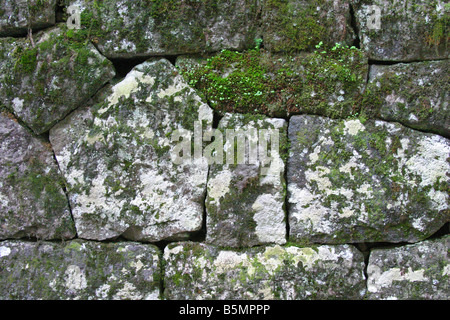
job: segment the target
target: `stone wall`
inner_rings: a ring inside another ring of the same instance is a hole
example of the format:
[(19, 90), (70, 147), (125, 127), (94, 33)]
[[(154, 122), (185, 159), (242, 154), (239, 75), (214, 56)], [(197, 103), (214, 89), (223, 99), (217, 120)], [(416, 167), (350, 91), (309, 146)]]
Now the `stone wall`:
[[(0, 299), (407, 299), (449, 299), (450, 210), (449, 205), (450, 153), (449, 5), (443, 1), (319, 0), (205, 0), (201, 1), (61, 0), (0, 1)], [(247, 134), (258, 133), (243, 151), (256, 147), (258, 158), (239, 153), (239, 133), (236, 141), (225, 139), (225, 132), (238, 129)], [(274, 132), (268, 150), (261, 151), (261, 139)], [(260, 156), (270, 152), (270, 162)]]

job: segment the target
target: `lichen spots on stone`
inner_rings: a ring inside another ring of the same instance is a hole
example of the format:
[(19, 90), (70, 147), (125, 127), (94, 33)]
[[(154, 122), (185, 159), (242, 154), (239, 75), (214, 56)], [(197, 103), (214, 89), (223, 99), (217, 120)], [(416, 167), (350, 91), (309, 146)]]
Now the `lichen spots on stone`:
[[(344, 233), (355, 239), (380, 238), (372, 228), (374, 223), (385, 227), (392, 218), (392, 227), (399, 234), (392, 233), (392, 238), (413, 241), (424, 238), (437, 230), (448, 217), (448, 200), (441, 182), (447, 180), (444, 176), (450, 167), (447, 161), (449, 149), (448, 141), (444, 138), (436, 135), (424, 134), (405, 128), (398, 124), (361, 119), (351, 120), (327, 120), (331, 126), (321, 124), (322, 134), (318, 135), (311, 148), (303, 139), (290, 139), (297, 142), (290, 154), (288, 177), (289, 202), (292, 207), (290, 214), (291, 235), (299, 234), (308, 235), (316, 241), (323, 238), (333, 242), (342, 239)], [(323, 120), (312, 116), (303, 116), (290, 119), (295, 125), (312, 126), (311, 131)], [(360, 232), (354, 234), (349, 230), (340, 229), (345, 224), (367, 228), (367, 236)], [(397, 211), (408, 212), (409, 220), (404, 219), (400, 225), (395, 217)], [(431, 212), (435, 212), (441, 218), (438, 223)], [(301, 172), (291, 170), (301, 164)], [(431, 213), (427, 215), (417, 214), (417, 210)], [(403, 227), (407, 222), (410, 229)], [(421, 205), (427, 208), (418, 210)], [(332, 143), (324, 143), (330, 139)], [(417, 200), (411, 202), (412, 197)]]
[[(167, 297), (173, 299), (184, 297), (189, 299), (203, 297), (229, 299), (241, 299), (245, 298), (262, 299), (271, 297), (277, 299), (308, 299), (311, 292), (322, 292), (321, 288), (333, 288), (334, 294), (346, 296), (348, 292), (346, 286), (351, 283), (358, 288), (356, 296), (364, 294), (362, 273), (359, 269), (362, 265), (362, 256), (357, 252), (346, 246), (331, 247), (326, 245), (323, 249), (290, 247), (275, 245), (235, 251), (209, 245), (189, 243), (181, 243), (185, 250), (180, 250), (176, 253), (167, 255), (166, 273), (167, 277), (165, 284)], [(346, 261), (343, 265), (347, 273), (347, 284), (337, 280), (337, 264)], [(317, 281), (310, 275), (316, 272), (325, 272), (325, 276)], [(187, 292), (180, 289), (188, 284), (197, 290)], [(198, 256), (207, 258), (198, 263)], [(177, 261), (183, 255), (183, 264)], [(326, 291), (318, 296), (326, 297)], [(228, 288), (223, 292), (221, 288)], [(189, 271), (189, 276), (184, 272)]]
[(0, 246), (0, 258), (7, 256), (11, 253), (11, 249), (7, 247), (2, 246), (1, 248)]
[(344, 126), (344, 130), (345, 134), (349, 134), (353, 136), (357, 135), (359, 132), (364, 130), (365, 128), (364, 126), (359, 119), (354, 119), (356, 120), (351, 120), (345, 121)]
[(70, 290), (74, 290), (76, 291), (84, 289), (87, 287), (87, 283), (85, 274), (84, 273), (80, 268), (79, 266), (75, 265), (71, 265), (69, 266), (68, 266), (65, 272), (66, 281), (65, 282), (65, 286)]
[[(154, 58), (134, 67), (123, 80), (99, 96), (98, 101), (88, 112), (82, 111), (76, 113), (65, 122), (50, 132), (50, 140), (57, 140), (53, 133), (61, 131), (70, 133), (64, 143), (56, 143), (55, 153), (67, 178), (74, 216), (77, 224), (79, 237), (89, 239), (107, 239), (120, 235), (133, 240), (155, 241), (169, 237), (185, 237), (188, 232), (192, 232), (201, 228), (203, 195), (206, 189), (207, 163), (203, 162), (185, 163), (176, 166), (170, 159), (171, 144), (170, 135), (177, 129), (189, 129), (198, 116), (212, 120), (212, 113), (166, 59)], [(79, 123), (78, 132), (71, 132), (72, 123)], [(90, 111), (92, 115), (88, 121), (82, 120)]]
[[(117, 84), (112, 88), (112, 94), (108, 97), (108, 101), (109, 105), (116, 105), (121, 97), (128, 99), (131, 94), (136, 92), (140, 89), (139, 85), (146, 85), (151, 88), (155, 82), (155, 78), (145, 74), (137, 70), (133, 70), (129, 73), (128, 73), (124, 80)], [(101, 114), (103, 113), (103, 109), (97, 111)]]
[(230, 171), (229, 170), (225, 170), (212, 179), (211, 178), (208, 182), (208, 196), (212, 198), (215, 203), (219, 204), (220, 198), (222, 197), (229, 192), (229, 189), (231, 181), (232, 176)]
[(273, 242), (277, 243), (284, 244), (286, 240), (286, 229), (284, 223), (284, 216), (283, 203), (279, 201), (280, 195), (263, 194), (257, 197), (251, 208), (255, 211), (253, 218), (256, 223), (255, 232), (260, 242), (269, 243)]

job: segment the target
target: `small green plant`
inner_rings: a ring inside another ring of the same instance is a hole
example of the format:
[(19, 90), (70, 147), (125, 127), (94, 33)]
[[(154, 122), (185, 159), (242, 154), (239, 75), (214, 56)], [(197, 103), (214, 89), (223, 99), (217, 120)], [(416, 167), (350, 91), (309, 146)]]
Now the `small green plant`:
[[(336, 44), (333, 48), (328, 47), (321, 41), (316, 45), (317, 51), (307, 55), (274, 55), (259, 47), (259, 41), (254, 49), (243, 52), (224, 50), (215, 56), (208, 59), (202, 64), (181, 71), (190, 85), (198, 90), (215, 110), (221, 112), (258, 113), (273, 116), (284, 116), (289, 113), (308, 112), (335, 117), (347, 116), (354, 113), (357, 103), (350, 97), (349, 93), (359, 96), (361, 90), (360, 85), (365, 82), (367, 62), (363, 53), (359, 49), (340, 44)], [(326, 98), (337, 93), (342, 95), (337, 102), (329, 104)]]
[(260, 38), (256, 38), (255, 41), (255, 49), (258, 50), (261, 48), (263, 41), (264, 40)]

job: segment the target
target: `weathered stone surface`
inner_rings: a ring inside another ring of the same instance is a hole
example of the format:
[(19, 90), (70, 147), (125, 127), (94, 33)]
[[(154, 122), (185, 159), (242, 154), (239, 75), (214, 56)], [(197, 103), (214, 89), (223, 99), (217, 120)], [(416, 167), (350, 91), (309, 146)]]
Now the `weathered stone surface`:
[(440, 134), (450, 138), (450, 116), (449, 103), (450, 81), (450, 60), (403, 64), (402, 63), (390, 66), (384, 65), (373, 65), (370, 70), (369, 83), (366, 93), (366, 100), (364, 104), (368, 112), (378, 118), (390, 121), (396, 121), (413, 128)]
[(158, 247), (129, 242), (110, 243), (106, 244), (76, 240), (63, 243), (52, 243), (48, 242), (36, 243), (17, 241), (5, 241), (0, 243), (0, 299), (27, 300), (58, 300), (62, 299), (77, 300), (124, 300), (159, 299), (159, 287), (161, 278), (159, 252)]
[(156, 241), (168, 238), (184, 238), (188, 232), (201, 229), (208, 168), (206, 161), (200, 160), (176, 165), (171, 158), (172, 152), (177, 145), (170, 140), (174, 130), (193, 130), (194, 121), (203, 120), (212, 124), (212, 111), (183, 80), (175, 68), (166, 59), (153, 59), (137, 66), (121, 81), (104, 94), (105, 98), (93, 107), (76, 111), (50, 131), (50, 137), (58, 162), (67, 182), (72, 211), (80, 238), (102, 240), (122, 235), (129, 239), (143, 241)]
[(370, 59), (382, 61), (407, 61), (440, 59), (449, 57), (448, 44), (449, 10), (449, 6), (440, 0), (434, 0), (424, 1), (420, 0), (404, 1), (368, 0), (352, 0), (355, 12), (357, 28), (361, 42), (361, 48), (367, 52)]
[(365, 284), (363, 272), (364, 264), (362, 254), (355, 248), (349, 245), (333, 246), (320, 246), (311, 248), (287, 247), (274, 246), (253, 248), (240, 251), (222, 250), (217, 247), (198, 243), (190, 243), (169, 244), (164, 251), (165, 271), (165, 288), (164, 295), (166, 299), (279, 299), (283, 300), (306, 299), (361, 299), (365, 293)]
[(450, 236), (446, 236), (440, 239), (425, 241), (415, 244), (389, 249), (384, 249), (372, 250), (367, 268), (368, 278), (367, 286), (369, 299), (388, 299), (411, 300), (423, 299), (440, 300), (449, 298), (450, 282), (450, 259), (449, 255), (450, 241)]
[(34, 31), (48, 27), (55, 24), (56, 8), (56, 0), (0, 0), (0, 37), (26, 35), (28, 31), (28, 27)]
[(396, 123), (360, 119), (342, 120), (333, 120), (321, 117), (304, 115), (291, 117), (289, 127), (289, 137), (291, 146), (287, 169), (290, 235), (292, 241), (309, 241), (323, 243), (342, 243), (387, 241), (392, 242), (413, 242), (427, 238), (445, 224), (450, 218), (448, 192), (450, 165), (448, 158), (450, 150), (450, 142), (442, 136), (415, 131)]
[(32, 129), (35, 133), (39, 134), (47, 131), (57, 122), (62, 119), (71, 111), (77, 108), (94, 94), (116, 74), (111, 62), (99, 54), (92, 44), (71, 38), (71, 33), (63, 27), (56, 27), (48, 31), (39, 33), (35, 38), (35, 47), (26, 40), (8, 38), (0, 39), (0, 98), (3, 104)]
[(51, 148), (48, 144), (34, 137), (26, 130), (9, 114), (4, 112), (0, 114), (0, 239), (30, 237), (41, 239), (67, 239), (75, 237), (75, 227), (71, 217), (67, 198), (62, 188), (63, 182), (58, 168), (54, 160)]
[(81, 29), (77, 33), (84, 33), (89, 35), (103, 54), (110, 58), (126, 58), (140, 56), (178, 54), (208, 51), (212, 52), (227, 49), (241, 50), (254, 46), (255, 42), (256, 22), (258, 9), (256, 0), (221, 1), (217, 0), (197, 1), (151, 1), (111, 0), (100, 2), (89, 0), (68, 1), (70, 5), (77, 5), (81, 10)]
[(286, 1), (274, 0), (262, 0), (262, 23), (261, 32), (264, 42), (264, 47), (271, 51), (278, 52), (301, 51), (314, 49), (316, 45), (322, 42), (326, 45), (332, 47), (337, 43), (351, 45), (355, 37), (351, 24), (349, 1), (345, 0), (290, 0)]
[(245, 52), (223, 51), (215, 55), (203, 60), (195, 56), (191, 57), (182, 57), (176, 60), (183, 75), (191, 85), (197, 89), (205, 98), (211, 107), (221, 114), (228, 112), (251, 113), (259, 113), (274, 117), (285, 117), (291, 114), (303, 113), (324, 115), (329, 117), (338, 118), (347, 117), (358, 112), (361, 105), (362, 94), (366, 86), (368, 69), (368, 59), (362, 51), (354, 47), (350, 47), (337, 44), (331, 48), (318, 48), (314, 53), (290, 54), (274, 54), (261, 49), (250, 50)]
[[(227, 114), (221, 121), (218, 128), (223, 136), (223, 146), (224, 150), (246, 148), (245, 161), (240, 161), (237, 152), (231, 160), (224, 154), (222, 164), (212, 164), (210, 168), (206, 200), (207, 228), (206, 242), (216, 245), (234, 247), (248, 247), (256, 245), (271, 243), (284, 244), (286, 240), (286, 216), (284, 208), (286, 186), (284, 178), (285, 158), (287, 143), (287, 123), (284, 119), (269, 118), (262, 116)], [(248, 141), (258, 144), (257, 159), (251, 163)], [(226, 134), (229, 129), (235, 130), (238, 137), (236, 140), (226, 139)], [(267, 164), (261, 156), (263, 148), (271, 149), (271, 153), (265, 152), (271, 158)], [(263, 130), (274, 130), (264, 135), (267, 143), (257, 135), (263, 133)], [(271, 148), (271, 136), (278, 144), (278, 150)], [(278, 137), (273, 134), (276, 130)]]

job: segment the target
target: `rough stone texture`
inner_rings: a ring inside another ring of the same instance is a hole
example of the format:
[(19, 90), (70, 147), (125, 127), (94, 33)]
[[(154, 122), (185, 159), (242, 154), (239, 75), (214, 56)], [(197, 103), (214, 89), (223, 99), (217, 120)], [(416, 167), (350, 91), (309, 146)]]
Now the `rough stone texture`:
[(23, 128), (12, 115), (2, 112), (0, 116), (0, 239), (28, 237), (43, 239), (67, 239), (75, 237), (75, 227), (71, 217), (67, 198), (62, 188), (63, 182), (58, 168), (55, 162), (51, 148), (48, 144), (32, 136), (32, 134)]
[[(207, 224), (206, 242), (216, 245), (234, 247), (247, 247), (270, 243), (284, 244), (286, 240), (286, 216), (284, 208), (286, 186), (284, 178), (285, 161), (283, 155), (288, 151), (284, 149), (287, 143), (287, 122), (282, 119), (269, 118), (262, 116), (227, 114), (221, 121), (218, 128), (223, 136), (223, 149), (228, 150), (232, 148), (236, 150), (241, 146), (245, 145), (247, 149), (245, 157), (246, 163), (237, 164), (238, 156), (232, 159), (230, 164), (225, 151), (223, 164), (212, 164), (210, 168), (206, 200)], [(255, 162), (251, 164), (249, 160), (248, 141), (258, 142), (258, 151), (265, 147), (271, 148), (271, 140), (265, 146), (262, 140), (258, 138), (257, 134), (262, 132), (261, 129), (270, 129), (278, 131), (279, 138), (278, 143), (280, 147), (269, 155), (272, 159), (269, 164), (263, 164), (263, 160), (259, 155)], [(238, 136), (246, 139), (245, 144), (238, 139), (231, 141), (226, 140), (226, 129), (241, 130)], [(256, 129), (253, 136), (250, 129)], [(263, 172), (264, 168), (268, 172)]]
[(271, 117), (285, 117), (291, 114), (306, 113), (324, 115), (330, 117), (347, 117), (358, 112), (361, 107), (362, 94), (366, 86), (368, 70), (368, 60), (364, 53), (357, 48), (345, 46), (339, 44), (331, 48), (320, 48), (312, 53), (290, 54), (274, 54), (264, 50), (250, 50), (246, 52), (223, 51), (213, 56), (202, 59), (197, 56), (185, 57), (180, 57), (177, 62), (181, 72), (188, 82), (203, 95), (211, 107), (221, 114), (226, 112), (253, 113), (265, 114)]
[(450, 142), (442, 136), (415, 131), (399, 124), (368, 120), (362, 123), (360, 119), (342, 120), (333, 120), (321, 117), (304, 115), (291, 117), (289, 127), (289, 137), (291, 146), (287, 170), (290, 235), (290, 241), (305, 241), (334, 243), (373, 242), (385, 241), (392, 242), (413, 242), (427, 238), (445, 224), (450, 218), (448, 191), (450, 166), (448, 158), (450, 150)]
[(37, 134), (48, 131), (55, 123), (62, 119), (71, 111), (78, 107), (93, 95), (116, 74), (111, 62), (99, 54), (93, 45), (70, 37), (70, 33), (63, 27), (57, 27), (35, 35), (35, 47), (27, 40), (10, 38), (0, 39), (0, 101)]
[(153, 59), (137, 66), (120, 82), (103, 94), (104, 99), (93, 107), (76, 111), (50, 131), (50, 137), (58, 162), (67, 182), (72, 211), (80, 238), (102, 240), (116, 237), (120, 235), (132, 240), (153, 241), (169, 238), (184, 238), (188, 232), (196, 231), (201, 228), (208, 166), (202, 159), (177, 165), (172, 162), (171, 156), (176, 144), (171, 141), (174, 130), (193, 130), (194, 121), (202, 120), (212, 124), (212, 111), (183, 80), (175, 68), (166, 59)]
[[(440, 59), (449, 57), (448, 47), (449, 7), (444, 1), (438, 0), (421, 1), (423, 0), (401, 1), (369, 0), (352, 0), (356, 18), (356, 23), (361, 43), (361, 48), (367, 52), (370, 59), (382, 61), (407, 61)], [(371, 6), (377, 6), (380, 11), (379, 26), (376, 26), (375, 14)]]
[(448, 296), (450, 288), (450, 256), (449, 252), (450, 244), (450, 236), (446, 236), (440, 239), (425, 241), (411, 245), (389, 249), (384, 249), (372, 250), (367, 268), (368, 278), (368, 282), (367, 286), (369, 299), (388, 299), (411, 300), (425, 299), (438, 300), (445, 300), (449, 298)]
[(168, 245), (164, 251), (165, 267), (165, 287), (164, 296), (168, 299), (279, 299), (283, 300), (308, 299), (361, 299), (365, 293), (365, 284), (363, 272), (364, 265), (362, 253), (350, 245), (334, 246), (320, 246), (311, 248), (287, 247), (274, 246), (253, 248), (240, 251), (222, 250), (217, 247), (198, 243), (181, 243)]
[(100, 243), (76, 240), (63, 243), (52, 243), (48, 242), (36, 243), (17, 241), (5, 241), (0, 243), (0, 299), (25, 300), (59, 300), (63, 299), (74, 300), (113, 300), (159, 299), (160, 267), (159, 251), (157, 247), (130, 242), (124, 242), (104, 244)]
[(56, 0), (0, 0), (0, 37), (11, 36), (19, 36), (27, 34), (29, 27), (34, 31), (48, 27), (55, 24), (56, 8)]
[(221, 1), (217, 0), (197, 1), (151, 1), (111, 0), (98, 3), (91, 0), (68, 1), (70, 5), (78, 5), (81, 9), (81, 28), (78, 32), (84, 33), (88, 32), (100, 51), (109, 58), (123, 58), (154, 55), (168, 55), (199, 52), (211, 52), (227, 49), (241, 50), (254, 46), (258, 9), (256, 0)]
[(301, 51), (314, 49), (316, 45), (322, 42), (327, 46), (332, 46), (336, 43), (351, 45), (355, 37), (351, 24), (349, 1), (345, 0), (290, 0), (286, 1), (274, 0), (263, 0), (261, 33), (264, 41), (264, 47), (271, 51), (278, 52)]
[(450, 116), (449, 103), (450, 81), (450, 64), (449, 60), (391, 65), (373, 65), (370, 70), (369, 83), (367, 90), (367, 99), (364, 105), (375, 117), (390, 121), (396, 121), (413, 128), (440, 134), (450, 138)]

